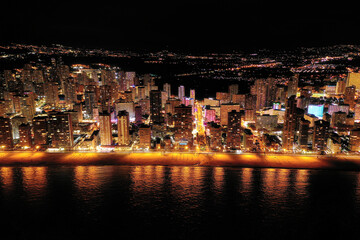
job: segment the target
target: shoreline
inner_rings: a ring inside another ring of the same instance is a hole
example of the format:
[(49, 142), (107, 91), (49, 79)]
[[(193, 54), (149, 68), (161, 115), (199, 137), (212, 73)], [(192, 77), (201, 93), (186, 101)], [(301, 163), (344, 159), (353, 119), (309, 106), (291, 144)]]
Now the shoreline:
[(0, 167), (13, 166), (49, 166), (66, 165), (70, 166), (85, 165), (147, 165), (178, 166), (195, 166), (218, 167), (271, 168), (302, 169), (322, 169), (343, 170), (360, 171), (360, 156), (352, 155), (338, 155), (334, 156), (328, 155), (265, 154), (247, 153), (238, 154), (224, 153), (176, 153), (170, 152), (166, 153), (160, 152), (138, 153), (119, 153), (113, 152), (109, 153), (83, 152), (50, 153), (46, 152), (12, 152), (0, 152)]

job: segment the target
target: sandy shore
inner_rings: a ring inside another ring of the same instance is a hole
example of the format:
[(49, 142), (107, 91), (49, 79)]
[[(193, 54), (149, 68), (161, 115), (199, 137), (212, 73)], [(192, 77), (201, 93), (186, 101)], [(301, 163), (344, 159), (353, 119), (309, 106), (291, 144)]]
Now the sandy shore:
[(0, 166), (29, 166), (72, 165), (144, 165), (189, 166), (193, 165), (202, 166), (220, 166), (243, 167), (274, 168), (318, 169), (335, 169), (360, 171), (360, 156), (336, 155), (338, 156), (314, 155), (310, 156), (306, 155), (259, 154), (236, 154), (216, 153), (210, 154), (196, 153), (125, 153), (93, 153), (89, 152), (57, 153), (33, 152), (0, 152)]

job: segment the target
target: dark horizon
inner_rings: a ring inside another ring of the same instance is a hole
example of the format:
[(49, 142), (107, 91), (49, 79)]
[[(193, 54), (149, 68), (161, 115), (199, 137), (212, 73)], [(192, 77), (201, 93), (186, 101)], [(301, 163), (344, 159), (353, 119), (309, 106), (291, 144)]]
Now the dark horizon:
[(101, 5), (77, 2), (67, 5), (49, 5), (38, 1), (29, 3), (6, 3), (4, 12), (0, 17), (0, 25), (2, 32), (1, 42), (15, 42), (37, 44), (45, 44), (58, 43), (65, 45), (81, 47), (91, 47), (108, 49), (159, 50), (163, 49), (193, 51), (231, 51), (266, 48), (273, 49), (289, 49), (299, 47), (311, 47), (344, 44), (360, 44), (358, 30), (360, 24), (355, 13), (355, 8), (343, 1), (337, 5), (303, 2), (297, 5), (282, 4), (274, 2), (266, 3), (262, 1), (243, 2), (227, 1), (189, 1), (175, 2), (171, 5), (160, 2), (143, 3), (137, 2), (107, 3), (102, 1)]

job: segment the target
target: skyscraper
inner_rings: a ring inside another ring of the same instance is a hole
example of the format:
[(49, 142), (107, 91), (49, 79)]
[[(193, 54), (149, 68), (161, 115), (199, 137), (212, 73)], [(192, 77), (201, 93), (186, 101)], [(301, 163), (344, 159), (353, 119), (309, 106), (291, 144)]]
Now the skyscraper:
[(142, 123), (142, 107), (140, 106), (136, 106), (135, 109), (135, 122), (138, 126), (139, 125)]
[(58, 96), (59, 94), (58, 85), (54, 82), (50, 82), (46, 81), (44, 85), (44, 91), (46, 104), (47, 104), (54, 107), (55, 106), (58, 104), (59, 100)]
[(312, 144), (313, 150), (318, 151), (325, 151), (326, 149), (327, 144), (327, 140), (329, 136), (329, 133), (330, 123), (326, 121), (322, 120), (317, 120), (319, 121), (315, 121), (314, 129), (313, 134), (313, 142)]
[(195, 89), (190, 89), (190, 98), (194, 100), (195, 100)]
[(175, 134), (174, 134), (176, 143), (177, 142), (181, 142), (187, 145), (192, 144), (193, 138), (192, 134), (193, 126), (192, 107), (183, 105), (182, 105), (175, 107), (174, 121), (175, 123), (174, 130)]
[(344, 94), (345, 92), (346, 85), (346, 81), (342, 79), (338, 80), (336, 84), (336, 88), (335, 93), (339, 95), (340, 94)]
[(128, 145), (130, 142), (129, 129), (130, 127), (129, 114), (128, 112), (124, 110), (125, 111), (119, 111), (118, 114), (117, 118), (118, 120), (118, 144), (121, 145)]
[(19, 134), (20, 138), (19, 139), (19, 143), (21, 147), (32, 147), (31, 129), (30, 124), (21, 124), (19, 127)]
[(345, 88), (345, 90), (344, 103), (349, 105), (350, 106), (350, 110), (354, 110), (355, 104), (355, 96), (356, 88), (353, 84), (353, 86), (349, 86)]
[(250, 94), (246, 94), (245, 99), (245, 121), (253, 121), (255, 120), (256, 112), (256, 104), (257, 96), (255, 95)]
[(239, 90), (239, 85), (237, 84), (232, 84), (230, 85), (229, 86), (229, 90), (230, 98), (232, 101), (232, 96), (238, 94)]
[(85, 93), (85, 106), (86, 116), (85, 114), (86, 119), (93, 119), (94, 117), (94, 110), (97, 106), (97, 100), (95, 92), (91, 90), (86, 90)]
[(346, 86), (355, 86), (355, 89), (360, 89), (360, 73), (356, 72), (348, 72), (347, 78), (346, 81), (347, 82)]
[(139, 128), (139, 145), (137, 145), (141, 148), (150, 148), (151, 146), (151, 127), (148, 125), (140, 125)]
[(168, 98), (169, 100), (171, 96), (171, 85), (168, 83), (164, 83), (163, 86), (163, 91), (167, 92)]
[(259, 110), (267, 106), (268, 106), (269, 100), (269, 85), (270, 85), (267, 79), (257, 79), (254, 84), (256, 99), (256, 110)]
[(107, 145), (112, 145), (112, 130), (111, 121), (111, 117), (110, 113), (106, 112), (103, 112), (99, 114), (100, 130), (100, 141), (102, 146)]
[(242, 132), (241, 123), (241, 118), (245, 114), (241, 111), (232, 110), (232, 111), (228, 113), (228, 117), (227, 136), (227, 146), (228, 148), (237, 149), (241, 149)]
[(207, 125), (209, 144), (210, 145), (210, 149), (214, 150), (218, 150), (222, 148), (222, 128), (220, 125), (213, 122), (209, 122)]
[(13, 143), (12, 130), (11, 122), (9, 118), (0, 117), (0, 148), (3, 149), (8, 149), (13, 147)]
[(56, 113), (50, 113), (49, 115), (48, 126), (49, 134), (51, 141), (51, 146), (55, 148), (60, 148), (71, 149), (73, 146), (74, 139), (73, 138), (73, 132), (71, 115), (67, 113), (58, 112)]
[(34, 136), (34, 145), (37, 146), (46, 146), (48, 143), (48, 117), (46, 116), (38, 116), (34, 118), (33, 117), (32, 124)]
[(297, 95), (298, 84), (299, 78), (299, 74), (295, 74), (295, 75), (291, 77), (288, 83), (288, 89), (287, 94), (288, 92), (287, 97), (289, 98), (293, 95)]
[(161, 91), (159, 90), (152, 90), (150, 93), (150, 107), (151, 121), (156, 124), (162, 123), (163, 121), (162, 112), (161, 114), (162, 106)]
[(182, 103), (184, 103), (183, 100), (184, 102), (185, 92), (185, 87), (182, 85), (178, 87), (178, 97)]
[(234, 110), (237, 112), (241, 111), (240, 110), (240, 105), (238, 104), (226, 103), (228, 104), (221, 104), (220, 107), (220, 122), (222, 126), (227, 125), (228, 125), (228, 113)]
[(293, 149), (293, 144), (295, 139), (296, 119), (296, 100), (295, 95), (291, 95), (293, 96), (289, 97), (286, 103), (286, 107), (284, 119), (283, 135), (282, 142), (282, 148), (289, 151)]
[(306, 120), (303, 117), (300, 121), (299, 130), (298, 140), (298, 144), (303, 148), (306, 148), (308, 144), (308, 140), (309, 132), (310, 121)]

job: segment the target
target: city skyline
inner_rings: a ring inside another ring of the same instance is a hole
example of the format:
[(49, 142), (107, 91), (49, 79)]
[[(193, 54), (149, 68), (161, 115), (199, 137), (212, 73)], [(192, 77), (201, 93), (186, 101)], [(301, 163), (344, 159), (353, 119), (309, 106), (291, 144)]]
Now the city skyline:
[(103, 239), (116, 236), (123, 239), (221, 239), (238, 236), (242, 239), (321, 239), (328, 236), (346, 238), (359, 235), (360, 209), (360, 24), (356, 7), (349, 0), (335, 3), (319, 1), (285, 2), (256, 0), (252, 1), (186, 0), (170, 2), (150, 1), (143, 3), (138, 1), (96, 2), (74, 1), (70, 3), (33, 1), (21, 2), (8, 1), (2, 5), (0, 17), (0, 210), (2, 217), (2, 239)]
[[(280, 53), (271, 50), (248, 53), (190, 55), (185, 53), (173, 53), (166, 51), (155, 53), (138, 53), (92, 49), (78, 49), (57, 44), (49, 46), (12, 44), (1, 46), (0, 59), (11, 66), (1, 71), (0, 111), (3, 133), (0, 138), (2, 150), (41, 151), (113, 151), (126, 152), (130, 151), (209, 152), (245, 153), (320, 154), (355, 154), (358, 145), (354, 139), (360, 122), (358, 95), (360, 90), (358, 64), (360, 47), (356, 45), (343, 45), (321, 48), (305, 48), (297, 53), (291, 51)], [(172, 72), (167, 69), (175, 65), (189, 66)], [(107, 59), (117, 60), (113, 64), (100, 62)], [(121, 66), (130, 62), (136, 62), (131, 68)], [(152, 72), (162, 65), (165, 71)], [(15, 62), (20, 67), (13, 67)]]

